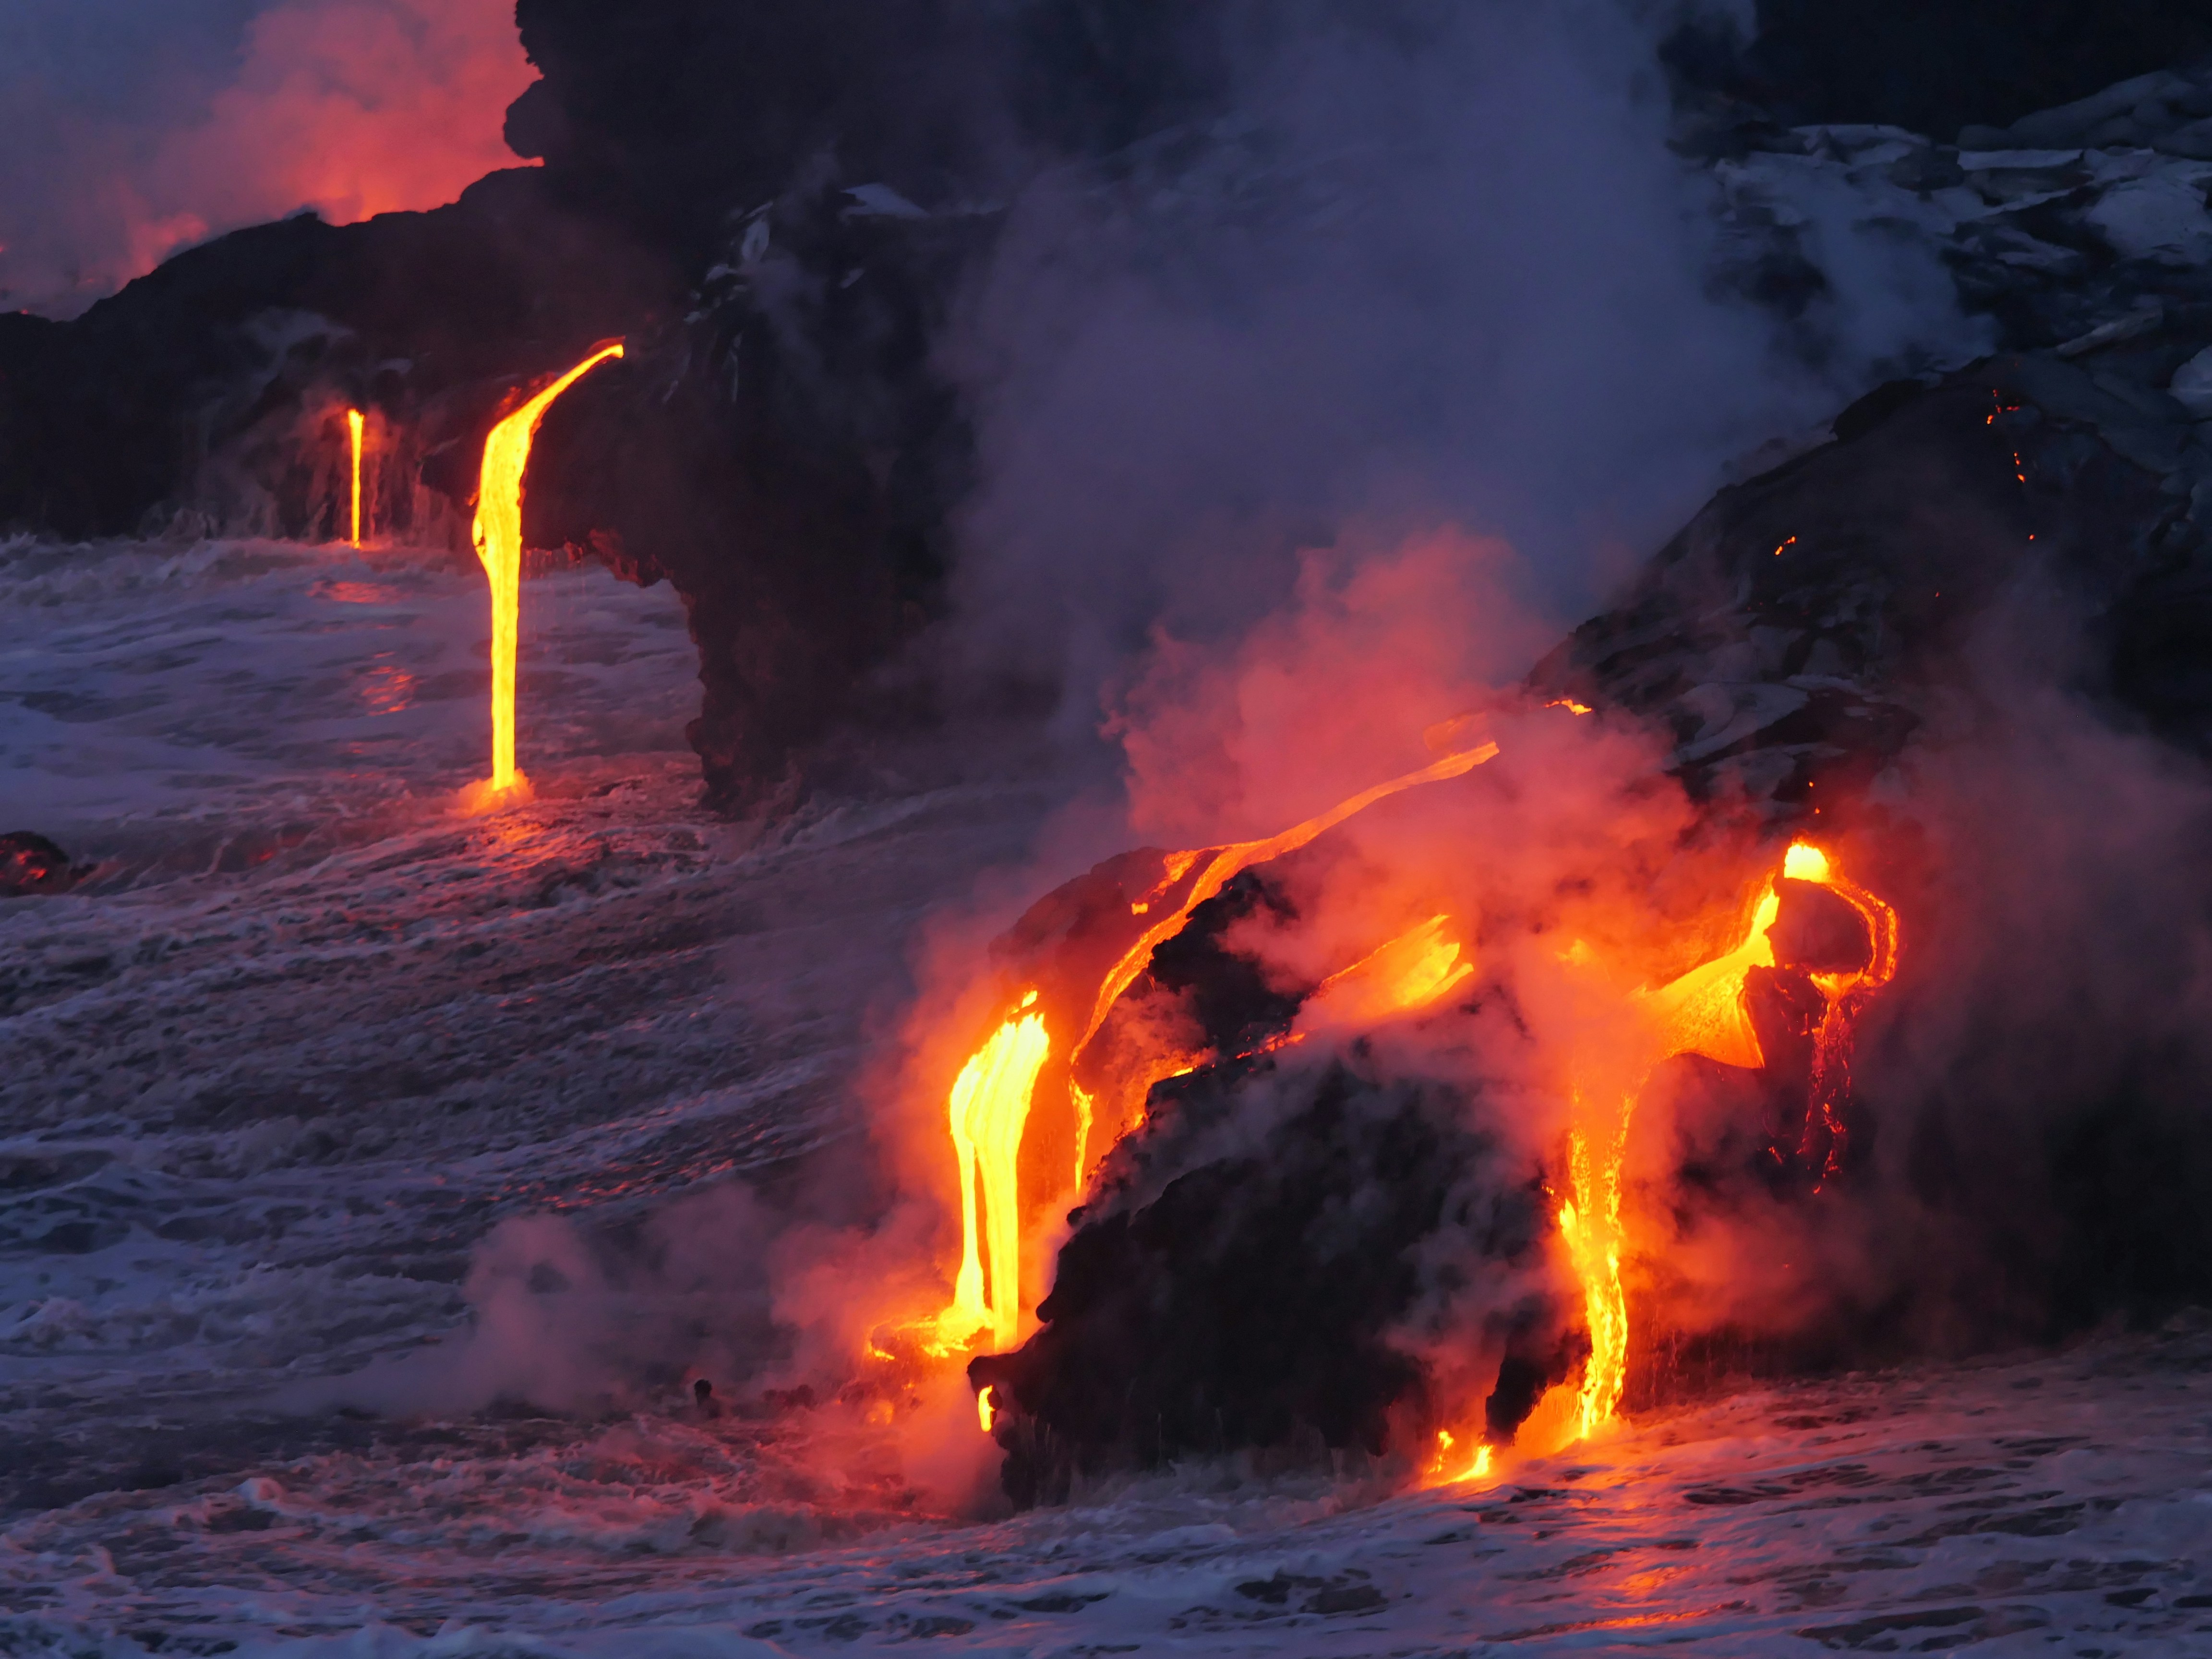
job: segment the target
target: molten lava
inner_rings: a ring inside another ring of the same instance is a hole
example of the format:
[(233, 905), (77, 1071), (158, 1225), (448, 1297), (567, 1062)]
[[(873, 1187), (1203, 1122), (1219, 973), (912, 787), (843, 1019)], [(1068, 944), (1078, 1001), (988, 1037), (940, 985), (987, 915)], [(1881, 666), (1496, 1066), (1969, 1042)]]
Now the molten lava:
[[(1815, 972), (1809, 976), (1824, 1000), (1824, 1012), (1814, 1033), (1808, 1118), (1799, 1156), (1809, 1164), (1818, 1152), (1824, 1180), (1836, 1176), (1847, 1135), (1839, 1114), (1850, 1089), (1850, 1065), (1853, 1029), (1857, 1015), (1874, 994), (1893, 979), (1897, 965), (1898, 926), (1895, 910), (1878, 897), (1834, 873), (1826, 856), (1808, 845), (1791, 847), (1784, 871), (1786, 878), (1820, 884), (1850, 905), (1867, 927), (1873, 948), (1866, 967), (1850, 972)], [(1815, 1147), (1815, 1136), (1826, 1136), (1826, 1148)]]
[[(1569, 1147), (1569, 1197), (1560, 1206), (1558, 1220), (1584, 1295), (1585, 1318), (1591, 1346), (1565, 1439), (1584, 1439), (1612, 1420), (1626, 1389), (1630, 1317), (1622, 1279), (1622, 1176), (1631, 1119), (1650, 1073), (1666, 1058), (1696, 1054), (1731, 1066), (1758, 1067), (1765, 1060), (1744, 1000), (1750, 970), (1777, 963), (1770, 933), (1780, 913), (1780, 893), (1770, 877), (1753, 903), (1746, 935), (1735, 947), (1657, 988), (1637, 992), (1632, 1000), (1646, 1024), (1644, 1046), (1588, 1093), (1577, 1085)], [(1845, 1133), (1838, 1114), (1848, 1091), (1851, 1023), (1871, 994), (1894, 977), (1897, 952), (1897, 921), (1893, 908), (1838, 876), (1825, 853), (1802, 842), (1785, 853), (1782, 876), (1824, 886), (1850, 903), (1869, 927), (1873, 955), (1862, 970), (1810, 975), (1826, 1003), (1815, 1034), (1804, 1150), (1810, 1163), (1816, 1131), (1828, 1136), (1822, 1161), (1824, 1180), (1838, 1170)]]
[[(1038, 1075), (1054, 1051), (1042, 1014), (1031, 1012), (1039, 994), (1030, 988), (962, 1068), (948, 1099), (948, 1119), (961, 1184), (963, 1245), (951, 1303), (928, 1324), (929, 1346), (942, 1352), (987, 1331), (998, 1352), (1012, 1347), (1019, 1335), (1023, 1311), (1018, 1154)], [(1496, 757), (1498, 745), (1486, 740), (1443, 757), (1427, 767), (1370, 788), (1272, 838), (1167, 855), (1161, 881), (1130, 909), (1147, 923), (1140, 936), (1105, 969), (1082, 1029), (1062, 1051), (1071, 1070), (1116, 1002), (1142, 973), (1158, 946), (1180, 933), (1194, 911), (1245, 869), (1296, 850), (1377, 801), (1411, 787), (1460, 776)], [(1375, 954), (1393, 953), (1387, 994), (1404, 1008), (1434, 1000), (1473, 970), (1458, 961), (1460, 946), (1443, 938), (1441, 916)], [(1069, 1102), (1076, 1126), (1074, 1184), (1082, 1187), (1097, 1103), (1070, 1077)], [(1188, 1071), (1208, 1055), (1163, 1056), (1137, 1081), (1143, 1085)]]
[(535, 433), (548, 408), (567, 388), (600, 362), (623, 356), (623, 346), (619, 342), (596, 351), (495, 425), (487, 437), (482, 459), (477, 507), (472, 528), (474, 543), (489, 582), (492, 609), (492, 766), (490, 778), (479, 787), (478, 798), (490, 803), (528, 787), (515, 765), (515, 692), (519, 631), (519, 592), (522, 548), (521, 490)]
[[(985, 1341), (1004, 1352), (1024, 1335), (1024, 1202), (1019, 1152), (1042, 1075), (1065, 1085), (1075, 1145), (1071, 1187), (1085, 1189), (1091, 1139), (1139, 1123), (1153, 1084), (1222, 1058), (1188, 1047), (1173, 1026), (1117, 1022), (1111, 1048), (1079, 1079), (1078, 1066), (1120, 1000), (1199, 908), (1246, 869), (1294, 851), (1376, 802), (1409, 787), (1462, 775), (1496, 756), (1498, 745), (1481, 740), (1347, 800), (1268, 839), (1165, 854), (1128, 854), (1139, 875), (1118, 891), (1127, 913), (1077, 906), (1048, 927), (1093, 930), (1048, 936), (1096, 941), (1053, 960), (1084, 962), (1073, 986), (1042, 977), (1022, 992), (959, 1072), (946, 1104), (961, 1191), (962, 1249), (950, 1304), (918, 1328), (926, 1348), (940, 1355)], [(1630, 1126), (1652, 1073), (1670, 1057), (1698, 1056), (1730, 1067), (1759, 1068), (1767, 1063), (1745, 998), (1753, 970), (1778, 969), (1772, 932), (1783, 913), (1783, 881), (1817, 884), (1845, 902), (1864, 923), (1871, 949), (1863, 965), (1842, 971), (1792, 963), (1823, 999), (1813, 1045), (1802, 1160), (1824, 1182), (1840, 1167), (1853, 1022), (1897, 969), (1898, 930), (1893, 909), (1844, 878), (1819, 848), (1795, 843), (1753, 895), (1735, 945), (1665, 982), (1631, 991), (1601, 975), (1596, 952), (1579, 939), (1560, 955), (1602, 999), (1603, 1011), (1570, 1058), (1565, 1182), (1555, 1217), (1580, 1292), (1590, 1349), (1580, 1376), (1548, 1391), (1516, 1439), (1539, 1455), (1598, 1433), (1616, 1418), (1626, 1389), (1632, 1321), (1623, 1264), (1632, 1254), (1623, 1212)], [(1436, 914), (1322, 981), (1273, 1049), (1323, 1030), (1358, 1030), (1435, 1005), (1474, 974), (1461, 926)], [(1431, 1482), (1472, 1480), (1491, 1473), (1493, 1449), (1477, 1433), (1462, 1447), (1445, 1431), (1425, 1471)], [(988, 1394), (978, 1400), (979, 1420), (988, 1430), (1001, 1414)]]
[(1322, 1027), (1355, 1029), (1375, 1025), (1396, 1015), (1414, 1012), (1435, 1004), (1474, 973), (1474, 963), (1462, 960), (1462, 945), (1445, 933), (1452, 918), (1439, 914), (1323, 981), (1300, 1012), (1294, 1036)]
[(1495, 1450), (1490, 1443), (1480, 1441), (1464, 1453), (1458, 1451), (1456, 1437), (1448, 1431), (1439, 1431), (1437, 1436), (1437, 1449), (1425, 1472), (1426, 1485), (1457, 1484), (1490, 1476)]
[(364, 430), (364, 416), (361, 410), (349, 409), (347, 413), (349, 442), (350, 476), (350, 544), (357, 549), (362, 544), (362, 465)]
[[(966, 1064), (951, 1091), (950, 1121), (959, 1173), (963, 1226), (963, 1257), (951, 1303), (937, 1319), (936, 1331), (939, 1344), (959, 1345), (987, 1328), (997, 1347), (1012, 1346), (1019, 1326), (1021, 1275), (1017, 1158), (1038, 1072), (1048, 1056), (1050, 1045), (1042, 1016), (1030, 1012), (1009, 1018)], [(1035, 1005), (1033, 990), (1022, 1000), (1024, 1009)]]

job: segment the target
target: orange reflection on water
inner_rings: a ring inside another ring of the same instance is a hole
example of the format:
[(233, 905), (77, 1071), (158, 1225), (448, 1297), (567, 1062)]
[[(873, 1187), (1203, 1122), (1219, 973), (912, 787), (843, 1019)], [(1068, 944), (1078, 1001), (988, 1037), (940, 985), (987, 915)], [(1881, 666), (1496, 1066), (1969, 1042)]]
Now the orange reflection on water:
[(355, 690), (372, 717), (399, 713), (412, 706), (418, 684), (416, 677), (393, 664), (380, 661), (360, 672)]
[(405, 596), (399, 588), (388, 585), (364, 581), (341, 580), (319, 582), (312, 591), (314, 597), (348, 605), (378, 605), (399, 603)]

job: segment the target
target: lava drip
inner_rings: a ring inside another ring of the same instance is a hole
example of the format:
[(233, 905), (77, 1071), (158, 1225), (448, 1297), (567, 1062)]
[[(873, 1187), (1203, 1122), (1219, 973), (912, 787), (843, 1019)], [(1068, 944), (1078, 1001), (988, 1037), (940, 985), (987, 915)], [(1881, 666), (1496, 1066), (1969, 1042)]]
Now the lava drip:
[(365, 420), (362, 410), (350, 409), (347, 411), (349, 446), (350, 476), (350, 514), (349, 544), (358, 549), (362, 544), (362, 467)]
[(535, 432), (551, 403), (597, 363), (624, 354), (620, 342), (599, 349), (495, 425), (487, 437), (483, 455), (477, 511), (472, 527), (474, 544), (489, 579), (492, 611), (491, 687), (492, 775), (469, 792), (469, 805), (482, 807), (526, 795), (529, 785), (515, 764), (515, 696), (519, 630), (519, 600), (522, 544), (522, 487)]
[(1784, 877), (1824, 885), (1856, 910), (1869, 930), (1871, 949), (1867, 965), (1856, 970), (1814, 972), (1808, 977), (1824, 1000), (1823, 1013), (1814, 1030), (1808, 1112), (1799, 1156), (1808, 1166), (1818, 1161), (1823, 1183), (1838, 1174), (1848, 1135), (1840, 1114), (1850, 1091), (1850, 1060), (1856, 1018), (1875, 993), (1889, 983), (1896, 971), (1899, 945), (1897, 915), (1893, 907), (1834, 872), (1826, 855), (1803, 843), (1790, 848), (1784, 868)]

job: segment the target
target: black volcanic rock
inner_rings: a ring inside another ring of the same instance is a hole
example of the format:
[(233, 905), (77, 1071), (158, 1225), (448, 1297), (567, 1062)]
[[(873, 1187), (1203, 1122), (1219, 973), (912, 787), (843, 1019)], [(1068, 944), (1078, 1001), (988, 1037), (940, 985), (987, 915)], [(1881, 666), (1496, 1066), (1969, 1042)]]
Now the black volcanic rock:
[[(1440, 1310), (1475, 1273), (1495, 1280), (1475, 1289), (1493, 1352), (1512, 1350), (1505, 1432), (1532, 1407), (1547, 1366), (1526, 1358), (1560, 1349), (1562, 1322), (1530, 1270), (1550, 1220), (1541, 1194), (1473, 1124), (1472, 1103), (1443, 1085), (1374, 1084), (1340, 1065), (1291, 1073), (1230, 1067), (1162, 1095), (1154, 1121), (1117, 1148), (1058, 1264), (1053, 1292), (1038, 1310), (1043, 1328), (1018, 1351), (970, 1362), (970, 1382), (993, 1388), (1006, 1489), (1019, 1504), (1061, 1500), (1079, 1477), (1249, 1448), (1408, 1453), (1426, 1445), (1442, 1409), (1431, 1369), (1405, 1340), (1426, 1307)], [(1439, 1279), (1437, 1261), (1447, 1256), (1455, 1284)]]
[(2149, 315), (2146, 326), (2102, 346), (2000, 356), (1942, 377), (1884, 387), (1836, 418), (1833, 440), (1719, 495), (1648, 564), (1620, 605), (1584, 624), (1534, 672), (1536, 689), (1608, 702), (1668, 723), (1679, 740), (1671, 765), (1699, 795), (1735, 786), (1785, 816), (1844, 805), (1900, 751), (1953, 675), (1956, 654), (1998, 594), (2030, 578), (2062, 586), (2089, 624), (2094, 649), (2081, 690), (2190, 747), (2212, 738), (2212, 462), (2206, 431), (2161, 386), (2212, 342), (2212, 305)]
[[(310, 496), (294, 477), (313, 455), (315, 417), (349, 404), (374, 410), (407, 434), (415, 459), (486, 429), (517, 382), (563, 368), (592, 342), (665, 316), (683, 291), (666, 267), (646, 252), (553, 203), (539, 174), (514, 169), (480, 180), (453, 206), (332, 228), (308, 215), (234, 234), (185, 252), (67, 325), (14, 313), (0, 318), (0, 525), (76, 538), (159, 531), (180, 512), (209, 525), (305, 538), (337, 534), (329, 487)], [(394, 528), (404, 529), (412, 494), (398, 490)], [(333, 434), (325, 463), (334, 468), (342, 453)]]
[(949, 556), (947, 522), (965, 483), (969, 447), (964, 414), (929, 360), (944, 307), (966, 262), (996, 228), (993, 216), (890, 210), (823, 178), (792, 191), (740, 220), (684, 323), (644, 336), (621, 373), (581, 384), (550, 412), (537, 442), (526, 499), (526, 539), (593, 553), (635, 580), (669, 579), (683, 596), (701, 658), (702, 711), (690, 730), (714, 803), (736, 807), (787, 786), (795, 757), (856, 712), (867, 672), (933, 612)]
[(72, 863), (64, 851), (50, 839), (33, 832), (20, 830), (0, 835), (0, 899), (64, 891), (81, 879), (84, 872)]

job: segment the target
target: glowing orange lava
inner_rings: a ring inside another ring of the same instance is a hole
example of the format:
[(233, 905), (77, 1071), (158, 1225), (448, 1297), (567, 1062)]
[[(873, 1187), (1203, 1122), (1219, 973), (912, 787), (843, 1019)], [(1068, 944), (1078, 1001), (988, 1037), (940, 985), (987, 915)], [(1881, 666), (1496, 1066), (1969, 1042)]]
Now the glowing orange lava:
[(362, 544), (362, 465), (365, 417), (360, 410), (347, 410), (350, 458), (350, 544), (358, 549)]
[(1451, 918), (1439, 914), (1324, 980), (1301, 1011), (1293, 1036), (1324, 1027), (1360, 1028), (1431, 1006), (1474, 975), (1474, 963), (1462, 960), (1462, 945), (1446, 934)]
[[(1216, 895), (1243, 870), (1294, 851), (1379, 800), (1413, 787), (1459, 776), (1493, 758), (1499, 752), (1496, 743), (1486, 741), (1469, 749), (1447, 755), (1428, 767), (1364, 791), (1320, 815), (1271, 838), (1176, 856), (1196, 866), (1182, 898), (1146, 933), (1114, 966), (1101, 986), (1086, 1026), (1073, 1047), (1077, 1051), (1095, 1035), (1113, 1005), (1142, 972), (1158, 945), (1181, 931), (1193, 909)], [(1170, 884), (1182, 878), (1179, 872), (1170, 877)]]
[[(1042, 1016), (1031, 1012), (1008, 1018), (964, 1066), (950, 1095), (949, 1116), (959, 1173), (963, 1226), (963, 1257), (951, 1302), (935, 1322), (939, 1344), (962, 1344), (987, 1328), (998, 1348), (1012, 1347), (1019, 1326), (1021, 1277), (1017, 1157), (1037, 1074), (1048, 1056), (1050, 1045)], [(1022, 1000), (1024, 1009), (1035, 1004), (1033, 990)]]
[[(1639, 990), (1632, 1000), (1648, 1024), (1644, 1050), (1587, 1097), (1577, 1085), (1569, 1147), (1569, 1197), (1560, 1206), (1558, 1220), (1582, 1288), (1591, 1349), (1565, 1429), (1565, 1440), (1585, 1439), (1614, 1419), (1626, 1384), (1630, 1321), (1622, 1278), (1622, 1177), (1630, 1122), (1644, 1085), (1656, 1065), (1674, 1056), (1699, 1055), (1731, 1066), (1758, 1067), (1765, 1061), (1743, 997), (1751, 969), (1776, 965), (1770, 931), (1779, 915), (1780, 896), (1771, 877), (1754, 902), (1745, 937), (1735, 947), (1656, 989)], [(1838, 1111), (1847, 1091), (1850, 1021), (1868, 995), (1893, 977), (1897, 950), (1896, 914), (1889, 906), (1838, 876), (1826, 854), (1808, 843), (1797, 842), (1784, 854), (1783, 877), (1823, 885), (1853, 906), (1868, 924), (1874, 952), (1867, 968), (1852, 973), (1810, 975), (1828, 1005), (1815, 1036), (1807, 1129), (1808, 1160), (1816, 1118), (1828, 1133), (1823, 1176), (1834, 1175), (1844, 1140)]]
[[(1837, 1174), (1846, 1134), (1838, 1113), (1849, 1093), (1852, 1030), (1856, 1016), (1875, 993), (1890, 982), (1896, 971), (1899, 935), (1894, 908), (1834, 872), (1827, 859), (1817, 849), (1802, 843), (1792, 847), (1785, 861), (1784, 877), (1822, 884), (1853, 907), (1869, 929), (1873, 949), (1866, 968), (1850, 972), (1814, 973), (1809, 976), (1824, 998), (1824, 1012), (1814, 1034), (1808, 1117), (1799, 1155), (1809, 1164), (1819, 1152), (1824, 1181)], [(1824, 1149), (1814, 1145), (1817, 1135), (1826, 1137)]]
[(1492, 1474), (1494, 1449), (1487, 1442), (1479, 1442), (1465, 1453), (1458, 1450), (1455, 1437), (1448, 1431), (1439, 1431), (1437, 1437), (1437, 1449), (1425, 1472), (1426, 1486), (1456, 1484), (1487, 1478)]
[[(1631, 1122), (1652, 1072), (1667, 1059), (1693, 1054), (1733, 1067), (1758, 1068), (1766, 1062), (1745, 1000), (1752, 970), (1778, 966), (1771, 932), (1781, 915), (1783, 880), (1819, 884), (1846, 902), (1866, 923), (1872, 951), (1863, 968), (1806, 973), (1826, 1002), (1814, 1036), (1803, 1159), (1826, 1179), (1835, 1173), (1844, 1141), (1852, 1023), (1870, 996), (1895, 975), (1897, 918), (1890, 906), (1844, 878), (1820, 848), (1796, 842), (1755, 891), (1735, 945), (1664, 983), (1626, 994), (1626, 1024), (1619, 1023), (1621, 992), (1610, 991), (1612, 1042), (1573, 1055), (1565, 1192), (1556, 1213), (1563, 1243), (1581, 1289), (1590, 1351), (1579, 1377), (1549, 1391), (1515, 1441), (1540, 1456), (1597, 1433), (1615, 1419), (1626, 1393), (1632, 1323), (1625, 1279), (1624, 1174)], [(1064, 989), (1042, 1007), (1038, 988), (1025, 989), (958, 1073), (945, 1108), (959, 1179), (963, 1244), (950, 1304), (920, 1328), (925, 1347), (940, 1355), (987, 1341), (1003, 1352), (1023, 1336), (1024, 1271), (1019, 1152), (1042, 1073), (1065, 1076), (1074, 1133), (1073, 1190), (1085, 1188), (1091, 1137), (1141, 1121), (1142, 1099), (1152, 1085), (1218, 1057), (1179, 1052), (1171, 1036), (1076, 1081), (1075, 1064), (1160, 947), (1243, 870), (1296, 850), (1378, 800), (1407, 788), (1461, 775), (1495, 757), (1498, 745), (1485, 740), (1358, 794), (1281, 834), (1262, 840), (1161, 855), (1150, 890), (1125, 896), (1141, 933), (1100, 969), (1085, 969), (1071, 1003)], [(1275, 1048), (1323, 1028), (1360, 1028), (1437, 1003), (1475, 972), (1449, 915), (1433, 915), (1324, 981)], [(1463, 1447), (1444, 1431), (1425, 1473), (1432, 1484), (1488, 1476), (1494, 1450), (1477, 1436)], [(1601, 964), (1580, 939), (1559, 954), (1571, 969), (1595, 972)], [(998, 1409), (988, 1392), (978, 1400), (979, 1421), (988, 1430)]]
[(580, 377), (603, 361), (623, 356), (623, 346), (618, 342), (596, 351), (495, 425), (487, 437), (482, 459), (477, 507), (472, 527), (473, 541), (489, 581), (493, 621), (491, 714), (493, 734), (491, 776), (474, 792), (484, 802), (496, 801), (527, 789), (527, 782), (515, 765), (515, 691), (519, 630), (519, 592), (522, 547), (521, 489), (535, 432), (551, 403)]
[[(971, 1341), (987, 1328), (997, 1351), (1011, 1348), (1020, 1332), (1022, 1273), (1018, 1157), (1038, 1074), (1054, 1053), (1043, 1018), (1030, 1012), (1038, 994), (1031, 988), (963, 1067), (948, 1099), (948, 1120), (961, 1182), (963, 1246), (951, 1303), (929, 1323), (930, 1346), (940, 1352)], [(1071, 1068), (1120, 998), (1142, 973), (1157, 946), (1182, 931), (1192, 912), (1245, 869), (1296, 850), (1377, 801), (1410, 787), (1462, 775), (1497, 756), (1498, 745), (1486, 740), (1350, 798), (1313, 818), (1266, 840), (1169, 854), (1159, 886), (1130, 908), (1149, 923), (1142, 934), (1104, 973), (1085, 1025), (1064, 1050)], [(1404, 996), (1433, 1000), (1473, 969), (1458, 963), (1459, 945), (1441, 937), (1443, 917), (1383, 949), (1412, 944), (1397, 973)], [(1096, 1103), (1070, 1079), (1070, 1103), (1076, 1121), (1075, 1183), (1083, 1184)], [(1203, 1056), (1162, 1057), (1150, 1081), (1189, 1071)]]

